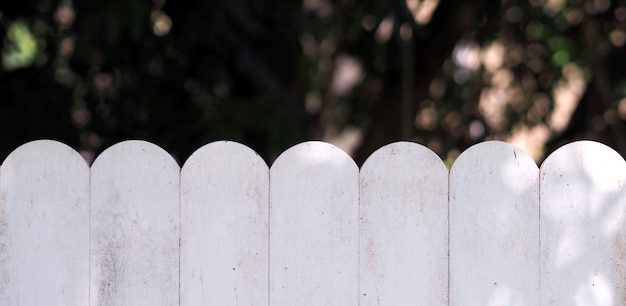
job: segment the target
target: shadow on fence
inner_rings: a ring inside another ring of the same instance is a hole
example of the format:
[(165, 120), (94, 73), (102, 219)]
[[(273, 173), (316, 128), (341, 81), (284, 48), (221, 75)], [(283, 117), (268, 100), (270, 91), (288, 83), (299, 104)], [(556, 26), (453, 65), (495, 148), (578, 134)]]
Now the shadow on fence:
[(414, 143), (400, 142), (381, 147), (359, 168), (347, 154), (326, 142), (306, 142), (286, 150), (270, 167), (247, 146), (222, 140), (200, 148), (180, 167), (169, 154), (153, 144), (141, 141), (122, 142), (104, 151), (89, 168), (76, 151), (59, 142), (40, 140), (19, 147), (0, 165), (0, 304), (139, 305), (479, 305), (622, 305), (626, 303), (626, 234), (626, 161), (615, 151), (599, 143), (585, 141), (567, 144), (548, 157), (540, 168), (521, 150), (504, 142), (483, 142), (462, 153), (449, 171), (431, 150)]

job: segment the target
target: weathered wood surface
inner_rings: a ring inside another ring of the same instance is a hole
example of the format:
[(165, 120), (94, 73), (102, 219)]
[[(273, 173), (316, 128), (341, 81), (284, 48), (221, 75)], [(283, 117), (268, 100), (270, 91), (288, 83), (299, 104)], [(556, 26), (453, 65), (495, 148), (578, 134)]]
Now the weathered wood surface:
[(13, 151), (4, 162), (0, 170), (0, 305), (87, 305), (89, 296), (89, 168), (77, 152), (65, 145), (55, 141), (45, 140), (25, 144)]
[(448, 267), (448, 171), (439, 157), (430, 150), (418, 144), (406, 142), (399, 142), (382, 147), (370, 156), (361, 168), (360, 177), (360, 210), (359, 293), (360, 305), (447, 305)]
[(541, 166), (541, 305), (626, 305), (626, 163), (622, 157), (610, 148), (595, 142), (583, 141), (570, 144), (560, 148), (549, 156)]
[(463, 152), (453, 165), (450, 174), (450, 305), (539, 305), (539, 225), (538, 168), (534, 161), (521, 150), (509, 144), (492, 141), (478, 144)]
[(270, 305), (358, 305), (358, 221), (359, 175), (358, 168), (352, 159), (344, 152), (330, 144), (319, 142), (307, 142), (295, 146), (282, 153), (270, 168)]
[(181, 305), (268, 305), (268, 250), (269, 170), (267, 165), (254, 151), (238, 143), (221, 141), (209, 144), (196, 151), (183, 166), (181, 179)]
[(180, 168), (170, 155), (155, 145), (141, 141), (127, 141), (115, 145), (104, 151), (94, 162), (91, 168), (91, 222), (90, 295), (91, 305), (176, 305), (179, 301), (179, 182)]
[(284, 152), (269, 169), (262, 159), (246, 146), (231, 142), (213, 142), (194, 153), (181, 169), (171, 156), (157, 146), (143, 141), (122, 142), (108, 149), (98, 157), (90, 169), (75, 150), (57, 142), (42, 139), (17, 148), (0, 166), (0, 305), (404, 305), (625, 305), (626, 297), (626, 163), (620, 155), (602, 144), (586, 141), (569, 144), (550, 155), (540, 169), (523, 151), (503, 142), (483, 142), (463, 152), (448, 175), (439, 157), (421, 145), (403, 142), (385, 146), (373, 154), (359, 171), (351, 157), (332, 145), (319, 142), (302, 143)]

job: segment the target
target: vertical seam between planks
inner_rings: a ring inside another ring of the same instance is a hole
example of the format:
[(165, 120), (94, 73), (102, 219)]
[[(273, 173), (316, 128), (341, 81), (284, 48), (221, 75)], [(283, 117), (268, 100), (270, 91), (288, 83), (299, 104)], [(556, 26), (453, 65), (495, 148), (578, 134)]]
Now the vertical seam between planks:
[(91, 290), (92, 282), (91, 275), (92, 257), (93, 259), (92, 252), (91, 244), (92, 238), (92, 225), (91, 220), (92, 202), (91, 198), (92, 198), (91, 182), (92, 174), (92, 168), (93, 162), (92, 165), (88, 165), (88, 180), (87, 184), (88, 194), (88, 226), (88, 305), (92, 305), (91, 298)]
[(537, 196), (538, 202), (538, 254), (539, 258), (538, 263), (539, 267), (538, 270), (538, 295), (539, 303), (541, 306), (542, 300), (542, 259), (542, 251), (541, 244), (542, 246), (541, 239), (542, 235), (541, 226), (541, 193), (542, 183), (541, 185), (542, 179), (542, 170), (543, 169), (539, 168), (538, 179), (538, 194)]
[(362, 189), (361, 176), (361, 172), (362, 166), (358, 167), (358, 171), (357, 182), (358, 186), (357, 203), (357, 305), (360, 305), (360, 301), (361, 291), (360, 292), (361, 284), (361, 279), (360, 275), (361, 269), (361, 197)]
[(182, 242), (181, 244), (182, 238), (182, 224), (181, 220), (182, 192), (181, 186), (182, 182), (182, 167), (179, 167), (178, 178), (178, 305), (181, 306), (181, 297), (182, 293), (181, 282), (181, 254), (182, 246), (181, 248)]
[(270, 282), (271, 260), (270, 236), (271, 232), (271, 193), (272, 189), (271, 176), (271, 167), (268, 166), (267, 177), (268, 177), (267, 181), (268, 183), (266, 187), (268, 192), (267, 195), (267, 290), (267, 305), (270, 306), (271, 284)]
[(451, 204), (450, 198), (451, 186), (450, 182), (451, 176), (451, 169), (452, 168), (448, 169), (447, 182), (447, 212), (448, 210), (447, 217), (447, 267), (448, 265), (447, 274), (447, 280), (446, 301), (446, 305), (450, 306), (450, 281), (451, 277), (450, 264), (451, 260), (450, 253), (450, 236), (451, 238), (450, 221), (451, 215), (450, 210)]

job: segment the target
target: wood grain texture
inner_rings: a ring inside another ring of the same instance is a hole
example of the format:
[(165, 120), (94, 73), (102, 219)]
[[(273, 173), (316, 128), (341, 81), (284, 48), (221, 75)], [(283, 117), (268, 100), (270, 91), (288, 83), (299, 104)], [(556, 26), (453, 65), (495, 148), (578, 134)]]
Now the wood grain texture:
[(320, 142), (307, 142), (292, 147), (279, 156), (270, 169), (270, 305), (358, 305), (358, 201), (359, 195), (358, 168), (352, 159), (344, 152), (332, 145)]
[(382, 147), (371, 155), (362, 166), (360, 174), (360, 236), (359, 293), (360, 305), (447, 305), (448, 267), (448, 171), (440, 158), (429, 149), (418, 144), (406, 142), (399, 142)]
[(626, 161), (610, 147), (589, 140), (569, 144), (552, 153), (541, 166), (541, 300), (543, 305), (626, 305)]
[(222, 140), (197, 149), (181, 169), (171, 156), (155, 145), (141, 141), (124, 141), (102, 152), (90, 169), (77, 152), (63, 144), (45, 139), (25, 144), (12, 152), (0, 167), (0, 305), (440, 305), (625, 305), (626, 297), (626, 162), (617, 152), (601, 144), (585, 141), (565, 145), (547, 158), (540, 169), (522, 150), (502, 142), (483, 142), (463, 152), (448, 173), (440, 159), (429, 148), (403, 141), (383, 147), (370, 156), (360, 171), (352, 159), (337, 147), (323, 142), (307, 142), (294, 146), (280, 155), (271, 168), (247, 146)]
[(181, 305), (268, 305), (268, 253), (269, 169), (265, 163), (254, 151), (243, 145), (232, 142), (221, 141), (206, 145), (195, 152), (184, 165), (181, 174)]
[(89, 294), (88, 282), (89, 274), (89, 168), (78, 153), (62, 143), (48, 140), (41, 140), (28, 143), (13, 151), (3, 163), (0, 172), (0, 305), (87, 305)]
[(90, 283), (91, 305), (176, 305), (179, 301), (179, 181), (180, 169), (172, 157), (156, 145), (141, 141), (126, 141), (115, 145), (104, 151), (95, 161), (91, 169), (91, 246)]
[(539, 305), (539, 225), (538, 168), (534, 161), (521, 150), (507, 143), (492, 141), (478, 144), (463, 152), (453, 165), (450, 176), (450, 305)]

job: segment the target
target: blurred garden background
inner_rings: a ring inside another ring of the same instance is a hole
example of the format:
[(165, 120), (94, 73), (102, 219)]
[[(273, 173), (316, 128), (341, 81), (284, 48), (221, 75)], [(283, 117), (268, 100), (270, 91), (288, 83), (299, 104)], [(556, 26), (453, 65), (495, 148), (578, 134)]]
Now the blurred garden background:
[(360, 165), (375, 149), (393, 141), (407, 140), (425, 144), (450, 164), (468, 146), (487, 140), (503, 140), (521, 147), (539, 163), (552, 151), (565, 143), (579, 139), (592, 139), (607, 144), (625, 156), (626, 145), (626, 1), (594, 0), (331, 0), (227, 0), (197, 1), (101, 0), (85, 1), (21, 0), (0, 3), (0, 161), (21, 144), (31, 140), (47, 138), (61, 141), (77, 149), (89, 162), (110, 145), (126, 139), (141, 139), (154, 142), (172, 154), (182, 164), (195, 149), (209, 142), (224, 139), (242, 142), (257, 151), (269, 164), (285, 149), (306, 139), (332, 142), (351, 154)]

